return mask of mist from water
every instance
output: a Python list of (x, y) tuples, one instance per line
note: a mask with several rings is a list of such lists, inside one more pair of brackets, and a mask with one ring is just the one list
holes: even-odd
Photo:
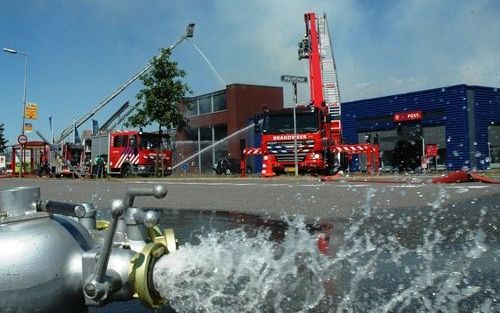
[(331, 249), (328, 255), (321, 254), (317, 247), (317, 235), (309, 231), (301, 216), (283, 218), (288, 227), (281, 241), (272, 240), (270, 231), (263, 228), (250, 233), (242, 228), (221, 232), (213, 231), (198, 237), (200, 244), (185, 244), (175, 253), (162, 257), (155, 266), (153, 276), (155, 287), (165, 299), (171, 299), (171, 306), (178, 312), (408, 312), (498, 312), (500, 300), (498, 266), (499, 251), (497, 242), (494, 247), (483, 229), (487, 212), (485, 208), (479, 210), (477, 220), (473, 222), (462, 220), (459, 225), (441, 226), (441, 218), (447, 214), (446, 209), (439, 210), (440, 201), (448, 195), (444, 192), (429, 206), (433, 209), (427, 213), (416, 212), (394, 216), (381, 209), (374, 209), (370, 204), (371, 194), (376, 190), (368, 190), (364, 207), (353, 211), (350, 221), (338, 225), (330, 241)]

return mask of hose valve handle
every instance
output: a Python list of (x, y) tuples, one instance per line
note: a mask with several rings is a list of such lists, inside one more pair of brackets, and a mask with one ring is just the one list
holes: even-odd
[(153, 188), (129, 188), (127, 191), (124, 202), (127, 204), (127, 207), (132, 207), (136, 196), (153, 196), (158, 199), (164, 198), (167, 195), (168, 191), (166, 187), (161, 185), (157, 185)]
[(106, 234), (96, 266), (94, 275), (85, 284), (84, 289), (84, 293), (86, 297), (94, 301), (99, 302), (104, 301), (108, 296), (110, 288), (110, 283), (105, 280), (105, 276), (111, 252), (113, 242), (113, 238), (116, 231), (118, 220), (125, 212), (126, 208), (123, 200), (114, 200), (112, 204), (111, 211), (112, 218)]

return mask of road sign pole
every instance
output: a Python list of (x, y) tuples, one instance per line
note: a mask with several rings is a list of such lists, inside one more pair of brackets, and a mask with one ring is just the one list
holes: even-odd
[(293, 117), (294, 135), (294, 160), (295, 172), (295, 176), (298, 176), (298, 164), (297, 145), (297, 134), (296, 115), (296, 107), (298, 102), (297, 97), (297, 82), (293, 82), (292, 85), (293, 85), (294, 95)]
[(24, 149), (25, 151), (24, 147), (27, 141), (27, 137), (26, 137), (23, 132), (22, 134), (18, 136), (18, 142), (20, 146), (20, 149), (21, 153), (19, 157), (19, 161), (20, 165), (19, 170), (19, 176), (21, 179), (23, 170), (23, 165), (25, 158), (24, 153), (25, 155)]
[(297, 90), (297, 83), (307, 83), (307, 77), (303, 76), (281, 75), (281, 81), (284, 82), (292, 83), (293, 87), (293, 94), (294, 100), (293, 111), (293, 115), (294, 149), (294, 164), (295, 176), (298, 176), (298, 163), (297, 142), (297, 138), (296, 107), (298, 103)]

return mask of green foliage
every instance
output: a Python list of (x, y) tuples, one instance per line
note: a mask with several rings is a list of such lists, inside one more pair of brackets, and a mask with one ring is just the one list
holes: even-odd
[(6, 140), (4, 135), (3, 133), (5, 129), (4, 126), (3, 122), (1, 125), (0, 123), (0, 153), (3, 153), (5, 149), (5, 147), (8, 142), (8, 140)]
[(169, 61), (171, 53), (169, 49), (162, 49), (160, 56), (153, 58), (150, 62), (152, 68), (140, 77), (145, 88), (141, 89), (136, 97), (139, 105), (134, 115), (130, 116), (126, 122), (126, 126), (139, 127), (149, 126), (153, 123), (158, 123), (160, 131), (163, 126), (170, 126), (179, 130), (186, 126), (186, 121), (179, 109), (178, 104), (185, 98), (186, 94), (191, 92), (188, 86), (179, 79), (185, 76), (185, 72), (177, 67), (177, 63)]

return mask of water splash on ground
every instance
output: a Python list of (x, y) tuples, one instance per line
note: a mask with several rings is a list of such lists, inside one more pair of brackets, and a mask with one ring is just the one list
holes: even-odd
[(279, 244), (270, 240), (270, 232), (263, 230), (250, 235), (242, 229), (235, 229), (219, 233), (210, 233), (199, 238), (200, 245), (187, 245), (181, 248), (179, 252), (162, 258), (155, 267), (154, 278), (155, 283), (162, 296), (171, 299), (171, 305), (179, 312), (297, 312), (315, 308), (324, 297), (325, 292), (322, 283), (322, 276), (326, 265), (327, 257), (320, 254), (315, 243), (315, 236), (308, 232), (302, 218), (290, 222), (284, 240)]
[[(219, 232), (213, 231), (198, 237), (199, 244), (185, 244), (176, 253), (163, 257), (155, 266), (153, 275), (156, 288), (164, 298), (171, 299), (171, 305), (178, 312), (410, 312), (500, 312), (500, 280), (498, 261), (500, 257), (497, 238), (488, 231), (487, 208), (480, 209), (475, 220), (465, 220), (444, 208), (439, 208), (441, 201), (447, 196), (443, 191), (436, 200), (430, 203), (428, 211), (394, 213), (369, 205), (373, 189), (366, 193), (366, 204), (353, 212), (348, 220), (334, 222), (329, 255), (320, 254), (317, 247), (317, 235), (306, 226), (303, 217), (283, 218), (288, 225), (283, 238), (272, 238), (270, 231), (262, 228), (250, 232), (242, 228)], [(453, 223), (443, 224), (444, 217), (453, 219)]]

